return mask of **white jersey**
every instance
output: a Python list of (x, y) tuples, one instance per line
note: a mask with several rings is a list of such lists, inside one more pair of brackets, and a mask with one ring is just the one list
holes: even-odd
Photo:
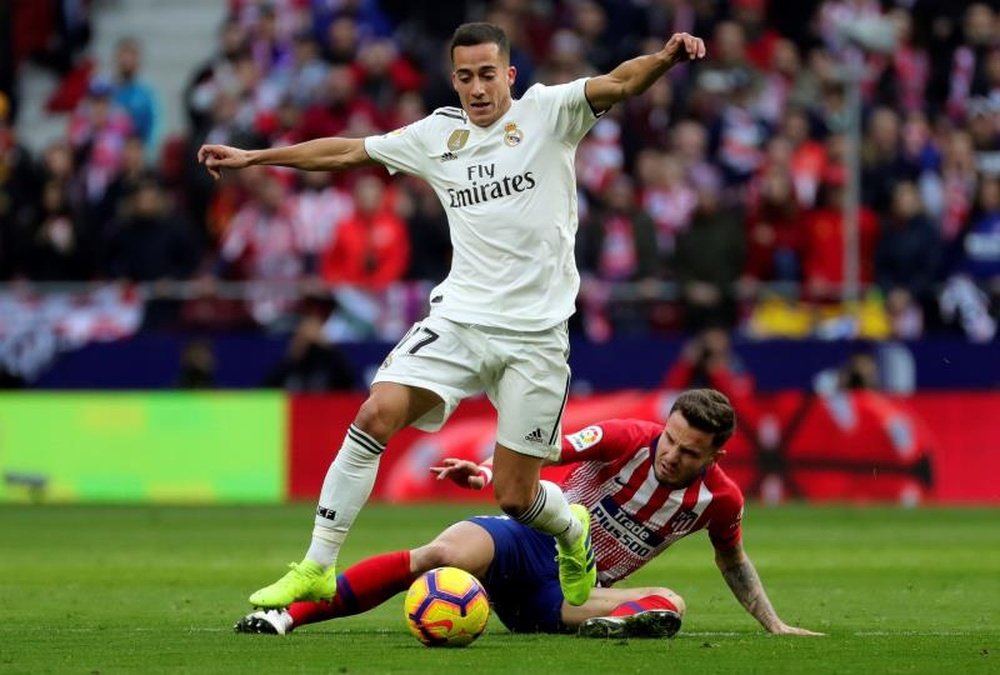
[(434, 188), (447, 213), (454, 252), (450, 274), (430, 295), (431, 313), (457, 322), (527, 331), (545, 330), (562, 322), (573, 313), (579, 280), (573, 252), (578, 221), (575, 163), (576, 146), (598, 119), (585, 97), (585, 78), (559, 86), (534, 85), (494, 124), (485, 128), (472, 124), (460, 108), (440, 108), (426, 118), (388, 134), (365, 138), (365, 147), (370, 157), (386, 166), (391, 173), (400, 171), (424, 178)]

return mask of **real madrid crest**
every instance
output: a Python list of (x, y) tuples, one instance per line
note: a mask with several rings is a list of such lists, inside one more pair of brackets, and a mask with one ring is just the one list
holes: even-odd
[(457, 129), (452, 132), (447, 141), (448, 150), (454, 152), (463, 148), (467, 142), (470, 134), (469, 129)]
[(521, 131), (513, 121), (505, 125), (504, 130), (504, 143), (511, 147), (514, 147), (520, 144), (524, 136), (522, 129)]

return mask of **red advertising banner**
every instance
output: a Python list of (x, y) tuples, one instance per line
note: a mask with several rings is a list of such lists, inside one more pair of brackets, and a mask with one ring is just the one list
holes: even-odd
[[(919, 503), (1000, 503), (1000, 487), (994, 478), (1000, 470), (1000, 427), (995, 418), (1000, 406), (1000, 393), (919, 394), (901, 399), (867, 391), (824, 396), (794, 391), (744, 400), (733, 397), (740, 421), (738, 434), (728, 443), (723, 465), (748, 496), (774, 502), (789, 500)], [(382, 458), (373, 498), (388, 501), (441, 500), (492, 500), (492, 495), (463, 489), (434, 479), (428, 469), (445, 457), (459, 457), (479, 461), (492, 453), (495, 414), (485, 398), (464, 402), (441, 431), (430, 435), (408, 429), (395, 438)], [(295, 500), (315, 500), (330, 461), (364, 397), (360, 395), (290, 396), (288, 498)], [(628, 391), (571, 398), (565, 413), (564, 432), (570, 432), (604, 419), (624, 416), (663, 421), (675, 394), (669, 391), (654, 392)], [(549, 477), (558, 480), (562, 469), (548, 469)]]

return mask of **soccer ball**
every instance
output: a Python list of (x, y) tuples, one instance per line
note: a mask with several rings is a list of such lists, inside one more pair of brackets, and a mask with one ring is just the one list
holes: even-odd
[(484, 588), (474, 576), (463, 570), (453, 567), (441, 567), (429, 571), (415, 580), (408, 590), (404, 603), (405, 619), (410, 630), (417, 639), (427, 646), (459, 647), (468, 645), (481, 635), (485, 629), (490, 615), (489, 599)]

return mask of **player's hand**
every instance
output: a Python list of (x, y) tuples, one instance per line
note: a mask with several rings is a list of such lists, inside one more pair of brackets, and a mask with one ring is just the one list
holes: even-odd
[(825, 636), (825, 633), (817, 632), (802, 628), (781, 623), (768, 631), (772, 634), (779, 635), (810, 636)]
[(486, 483), (478, 464), (467, 460), (452, 458), (447, 458), (442, 461), (442, 465), (431, 467), (430, 471), (436, 475), (437, 480), (443, 480), (448, 479), (461, 487), (479, 490), (483, 489)]
[(671, 63), (677, 63), (685, 61), (691, 61), (704, 58), (706, 54), (706, 48), (703, 39), (691, 35), (685, 32), (676, 33), (669, 39), (664, 48), (664, 52), (669, 59)]
[(212, 177), (217, 180), (221, 178), (221, 170), (225, 168), (232, 169), (240, 169), (250, 166), (250, 156), (247, 151), (229, 146), (221, 145), (208, 144), (201, 146), (198, 152), (198, 161), (204, 165)]

